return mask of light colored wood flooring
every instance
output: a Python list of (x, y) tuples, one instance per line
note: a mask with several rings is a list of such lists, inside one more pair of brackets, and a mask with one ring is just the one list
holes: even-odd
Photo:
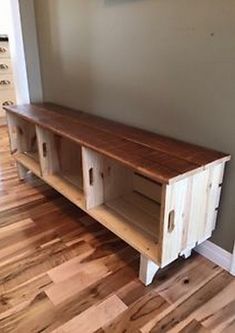
[(6, 128), (0, 127), (0, 333), (27, 333), (38, 332), (69, 333), (106, 332), (129, 333), (142, 332), (207, 333), (211, 332), (235, 333), (235, 279), (220, 268), (195, 253), (189, 260), (179, 260), (157, 274), (153, 284), (146, 289), (138, 279), (138, 253), (66, 200), (35, 177), (29, 175), (24, 183), (18, 180), (14, 162), (9, 153), (8, 140)]

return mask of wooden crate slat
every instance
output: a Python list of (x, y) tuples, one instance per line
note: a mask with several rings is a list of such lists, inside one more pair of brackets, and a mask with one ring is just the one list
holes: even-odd
[(101, 129), (132, 141), (166, 153), (172, 156), (179, 157), (200, 166), (209, 164), (215, 160), (226, 157), (227, 155), (217, 151), (171, 138), (166, 136), (150, 132), (139, 128), (135, 128), (121, 123), (100, 117), (95, 116), (87, 113), (62, 106), (49, 103), (39, 106), (43, 109), (59, 112), (67, 117), (76, 118), (81, 122), (93, 127)]

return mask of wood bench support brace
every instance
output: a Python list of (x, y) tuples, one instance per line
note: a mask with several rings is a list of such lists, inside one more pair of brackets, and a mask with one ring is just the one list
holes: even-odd
[(140, 259), (139, 280), (140, 278), (141, 282), (143, 282), (145, 286), (147, 286), (151, 284), (156, 274), (160, 267), (152, 261), (150, 260), (145, 256), (141, 254)]
[(17, 162), (16, 164), (17, 166), (18, 175), (20, 180), (23, 181), (25, 178), (27, 174), (28, 170), (27, 168), (20, 163)]

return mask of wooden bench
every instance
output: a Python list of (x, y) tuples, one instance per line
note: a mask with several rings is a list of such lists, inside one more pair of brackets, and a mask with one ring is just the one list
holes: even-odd
[(20, 179), (24, 179), (27, 172), (31, 171), (84, 211), (140, 252), (141, 256), (139, 278), (146, 285), (151, 283), (157, 270), (167, 265), (182, 255), (188, 257), (194, 247), (209, 238), (215, 228), (225, 164), (230, 159), (229, 155), (156, 134), (57, 105), (47, 103), (5, 107), (7, 117), (12, 153), (16, 159)]

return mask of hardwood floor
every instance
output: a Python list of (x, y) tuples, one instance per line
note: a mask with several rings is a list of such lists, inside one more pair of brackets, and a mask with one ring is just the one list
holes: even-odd
[(180, 259), (159, 273), (150, 287), (144, 287), (138, 279), (138, 253), (123, 242), (36, 178), (29, 175), (26, 181), (19, 182), (14, 162), (9, 153), (8, 140), (6, 128), (0, 126), (0, 333), (14, 333), (51, 332), (55, 333), (120, 332), (142, 332), (202, 333), (215, 332), (235, 333), (235, 279), (217, 266), (195, 253), (188, 261)]

